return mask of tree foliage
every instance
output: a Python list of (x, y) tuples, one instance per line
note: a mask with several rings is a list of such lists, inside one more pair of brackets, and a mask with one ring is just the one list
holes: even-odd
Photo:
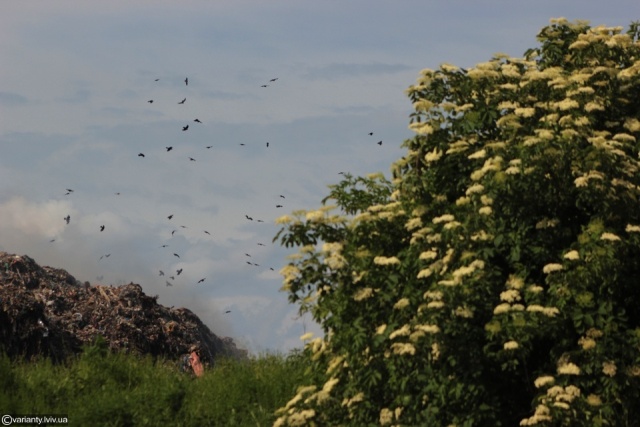
[(299, 249), (282, 271), (286, 293), (324, 327), (325, 337), (307, 341), (305, 351), (310, 360), (309, 381), (279, 413), (278, 425), (383, 425), (460, 426), (483, 425), (634, 425), (640, 417), (640, 173), (640, 59), (639, 24), (633, 23), (625, 34), (620, 27), (590, 27), (586, 22), (556, 19), (538, 33), (539, 46), (527, 51), (522, 59), (499, 55), (468, 70), (444, 63), (436, 70), (425, 69), (407, 93), (415, 109), (408, 125), (417, 135), (404, 143), (407, 154), (392, 165), (392, 182), (380, 174), (357, 178), (348, 175), (333, 188), (320, 210), (295, 212), (278, 220), (283, 227), (274, 240)]

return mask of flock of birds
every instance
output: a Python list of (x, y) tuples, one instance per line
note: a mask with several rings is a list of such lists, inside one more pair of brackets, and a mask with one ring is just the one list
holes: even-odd
[[(163, 278), (167, 287), (173, 286), (173, 284), (183, 272), (185, 268), (176, 268), (175, 272), (165, 273), (166, 268), (158, 270), (158, 276)], [(245, 261), (248, 266), (260, 267), (260, 264), (252, 261), (252, 255), (249, 253), (245, 253), (246, 259)], [(276, 208), (284, 208), (283, 201), (286, 197), (282, 194), (278, 194), (280, 202), (275, 205)], [(261, 85), (262, 88), (266, 88), (278, 81), (278, 78), (272, 78), (266, 83)], [(179, 228), (176, 228), (171, 231), (172, 238), (180, 228), (185, 229), (189, 227), (180, 224)], [(98, 227), (99, 232), (105, 232), (107, 229), (107, 224), (100, 224)], [(70, 196), (74, 194), (74, 189), (70, 188), (66, 188), (65, 196)], [(67, 214), (63, 219), (68, 226), (71, 222), (71, 215)], [(176, 103), (183, 106), (187, 101), (187, 97), (184, 97)], [(185, 124), (182, 128), (182, 132), (187, 132), (190, 128), (190, 124)], [(106, 253), (97, 260), (100, 261), (111, 256), (111, 253)], [(208, 278), (202, 277), (194, 284), (199, 284), (204, 283)], [(174, 150), (174, 146), (166, 146), (165, 149), (167, 153)], [(172, 251), (170, 251), (176, 259), (181, 259), (180, 254)], [(203, 122), (195, 117), (192, 121), (202, 126)], [(246, 221), (255, 221), (252, 216), (245, 214)], [(169, 222), (174, 218), (174, 214), (170, 214), (166, 217)], [(146, 158), (145, 153), (141, 152), (136, 155), (141, 158)], [(184, 79), (184, 86), (190, 85), (188, 77)], [(207, 230), (203, 230), (203, 233), (212, 237), (211, 233)], [(160, 248), (169, 248), (170, 244), (162, 244)], [(195, 158), (188, 156), (188, 161), (195, 162)], [(148, 98), (147, 103), (152, 104), (156, 101)], [(257, 246), (267, 246), (261, 242), (257, 242)], [(255, 219), (256, 222), (263, 223), (263, 219)], [(102, 280), (104, 276), (98, 276), (96, 280)], [(270, 148), (270, 143), (266, 142), (266, 148)], [(211, 149), (213, 145), (208, 145), (205, 149)], [(382, 141), (378, 141), (377, 144), (382, 146)], [(368, 135), (373, 136), (374, 132), (369, 132)], [(115, 195), (120, 196), (121, 192), (116, 192)], [(274, 271), (274, 267), (269, 267), (269, 270)], [(245, 143), (239, 143), (240, 146), (245, 146)], [(50, 242), (56, 242), (54, 237)], [(224, 313), (230, 313), (229, 309)], [(154, 79), (157, 82), (161, 79)]]

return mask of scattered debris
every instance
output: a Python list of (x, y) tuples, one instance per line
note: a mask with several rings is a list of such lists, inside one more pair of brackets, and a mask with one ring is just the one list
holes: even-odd
[(218, 337), (192, 312), (185, 308), (168, 308), (157, 303), (157, 296), (152, 297), (145, 294), (139, 284), (132, 283), (116, 287), (108, 285), (92, 285), (88, 282), (81, 283), (65, 270), (39, 266), (32, 258), (0, 252), (0, 348), (11, 357), (24, 357), (45, 356), (59, 362), (81, 351), (82, 345), (92, 343), (98, 335), (102, 335), (111, 349), (163, 357), (176, 360), (196, 346), (202, 363), (212, 363), (218, 356), (229, 356), (241, 359), (247, 357), (247, 351), (238, 349), (232, 339)]

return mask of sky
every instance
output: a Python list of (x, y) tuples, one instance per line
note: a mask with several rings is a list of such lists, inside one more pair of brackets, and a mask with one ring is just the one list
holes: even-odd
[(403, 91), (415, 82), (420, 70), (449, 63), (468, 68), (501, 52), (520, 58), (526, 49), (537, 46), (535, 35), (554, 17), (589, 20), (593, 25), (624, 26), (640, 18), (638, 0), (437, 1), (327, 0), (141, 1), (3, 0), (0, 18), (0, 251), (30, 256), (41, 265), (63, 268), (79, 280), (99, 284), (139, 283), (148, 295), (158, 295), (162, 305), (190, 308), (219, 336), (229, 336), (253, 354), (288, 351), (303, 345), (299, 337), (309, 331), (321, 336), (321, 328), (289, 302), (278, 273), (293, 250), (271, 242), (279, 229), (274, 219), (298, 209), (317, 210), (331, 185), (339, 182), (343, 171), (357, 176), (381, 172), (390, 177), (390, 165), (405, 153), (400, 144), (413, 135), (408, 128), (411, 104)]

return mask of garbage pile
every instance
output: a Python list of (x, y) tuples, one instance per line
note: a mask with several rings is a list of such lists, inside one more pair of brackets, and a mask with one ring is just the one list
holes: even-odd
[(61, 361), (81, 351), (82, 345), (91, 344), (99, 334), (103, 337), (111, 349), (178, 360), (180, 356), (197, 347), (202, 363), (209, 364), (222, 355), (241, 359), (247, 357), (247, 351), (238, 349), (232, 339), (218, 337), (192, 312), (185, 308), (167, 308), (157, 303), (157, 297), (146, 296), (140, 285), (132, 283), (116, 287), (108, 285), (92, 285), (88, 282), (81, 283), (65, 270), (39, 266), (34, 260), (25, 255), (20, 256), (0, 251), (0, 350), (12, 357), (46, 356), (55, 361)]

